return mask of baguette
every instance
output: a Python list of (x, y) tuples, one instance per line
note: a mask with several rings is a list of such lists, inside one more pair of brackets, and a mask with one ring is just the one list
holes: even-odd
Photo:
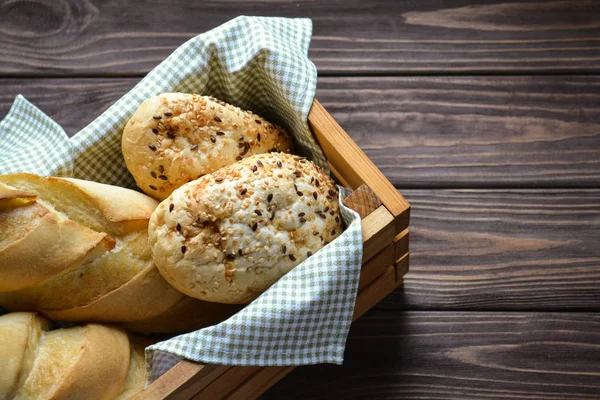
[(137, 192), (122, 188), (75, 179), (45, 178), (30, 174), (0, 175), (0, 305), (10, 310), (29, 311), (37, 310), (52, 318), (69, 321), (119, 322), (150, 318), (161, 314), (184, 298), (160, 276), (153, 262), (147, 240), (148, 219), (157, 205), (157, 201)]
[(244, 111), (238, 108), (211, 97), (180, 93), (166, 93), (151, 98), (141, 104), (124, 129), (122, 139), (122, 152), (127, 166), (140, 188), (149, 195), (160, 200), (166, 198), (173, 190), (187, 182), (251, 155), (273, 151), (292, 152), (292, 143), (290, 137), (283, 129), (248, 111)]
[(51, 330), (49, 322), (44, 318), (34, 313), (11, 313), (0, 317), (0, 353), (3, 362), (0, 366), (0, 399), (81, 399), (100, 400), (117, 398), (121, 400), (129, 399), (143, 389), (146, 379), (146, 372), (144, 364), (143, 346), (134, 338), (130, 340), (124, 330), (114, 327), (94, 324)]

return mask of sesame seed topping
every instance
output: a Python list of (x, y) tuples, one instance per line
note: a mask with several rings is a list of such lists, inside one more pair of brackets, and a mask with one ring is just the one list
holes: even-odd
[(270, 202), (271, 202), (273, 198), (273, 194), (271, 192), (267, 197), (267, 201)]
[(319, 234), (319, 232), (317, 231), (313, 231), (313, 235), (318, 236)]
[(325, 215), (321, 213), (317, 213), (317, 215), (323, 219), (326, 219), (326, 215)]
[(151, 177), (156, 179), (157, 176), (155, 172), (153, 171), (150, 172)]
[(320, 185), (320, 183), (318, 179), (315, 180), (315, 184), (318, 188)]
[(252, 231), (256, 231), (258, 226), (258, 223), (254, 223), (252, 227)]
[(273, 220), (275, 216), (275, 212), (274, 211), (271, 215), (270, 220), (272, 221)]
[(334, 228), (331, 232), (331, 235), (335, 235), (336, 233), (335, 229)]
[(251, 168), (253, 172), (256, 172), (257, 170), (257, 166), (255, 165), (254, 164)]
[(262, 216), (262, 212), (260, 210), (256, 209), (255, 208), (254, 213), (255, 213), (260, 216)]
[(238, 140), (242, 142), (244, 141), (244, 136), (243, 135), (239, 135)]
[(332, 216), (335, 214), (333, 210), (330, 210), (329, 214)]
[(181, 252), (184, 254), (185, 254), (187, 249), (186, 246), (182, 246), (181, 248)]
[(339, 216), (337, 216), (336, 215), (335, 220), (338, 224), (340, 221), (340, 220)]
[(158, 134), (158, 129), (154, 128), (153, 127), (152, 131), (154, 134)]
[(215, 182), (222, 182), (223, 180), (223, 178), (221, 177), (217, 177), (216, 179), (215, 177)]
[(329, 211), (329, 206), (325, 207), (326, 208), (322, 211), (325, 212)]
[(157, 150), (156, 146), (152, 144), (152, 145), (147, 146), (150, 148), (150, 150), (155, 151)]
[(229, 253), (231, 254), (227, 254), (226, 257), (226, 258), (230, 260), (234, 260), (235, 258), (235, 254)]
[(153, 119), (158, 120), (162, 119), (163, 118), (159, 115), (155, 115), (154, 114)]
[(167, 135), (170, 139), (174, 139), (175, 137), (175, 133), (171, 131), (167, 131)]
[(220, 136), (224, 135), (224, 132), (220, 131), (218, 131), (217, 130), (216, 135)]
[(240, 142), (238, 145), (239, 148), (243, 148), (245, 147), (245, 143), (244, 142)]
[(294, 173), (295, 176), (297, 177), (301, 177), (302, 173), (298, 170), (297, 169)]
[(285, 254), (287, 250), (287, 249), (286, 245), (283, 245), (282, 248), (282, 253)]
[(257, 135), (257, 141), (260, 142), (261, 142), (261, 136), (259, 132)]
[(307, 254), (308, 257), (312, 256), (313, 253), (310, 251), (308, 251)]
[(165, 112), (164, 115), (168, 117), (171, 117), (173, 115), (172, 112)]
[(149, 185), (149, 188), (156, 191), (157, 189), (155, 186), (151, 185)]
[(210, 136), (210, 140), (212, 143), (216, 143), (216, 138), (214, 136)]
[(281, 160), (280, 162), (278, 159), (277, 164), (277, 166), (281, 168), (282, 166)]
[(158, 178), (164, 180), (168, 180), (168, 177), (164, 175), (159, 175)]
[(255, 122), (260, 125), (261, 123), (261, 121), (257, 119), (256, 118)]
[(237, 160), (235, 161), (238, 161), (242, 160), (242, 157), (238, 155), (238, 157), (237, 155), (235, 159)]
[(313, 192), (313, 196), (316, 201), (318, 199), (318, 195), (317, 192)]
[(245, 195), (247, 193), (247, 189), (245, 188), (243, 189), (242, 189), (240, 193), (241, 195)]
[(328, 191), (329, 195), (334, 196), (335, 196), (336, 192), (333, 190), (331, 189)]
[(306, 221), (306, 219), (304, 218), (300, 218), (299, 221), (301, 223), (305, 223)]
[(169, 208), (169, 212), (172, 212), (174, 208), (174, 204), (170, 204)]
[(182, 229), (180, 224), (179, 222), (176, 226), (176, 230), (179, 232), (181, 232), (181, 228)]
[(304, 212), (301, 212), (297, 215), (300, 217), (302, 217), (306, 215)]
[(214, 116), (214, 120), (217, 122), (222, 122), (221, 118), (217, 116)]
[(198, 145), (196, 143), (194, 146), (193, 144), (190, 148), (190, 150), (193, 150), (191, 151), (198, 149)]
[(289, 254), (289, 258), (293, 261), (296, 261), (296, 259), (294, 255), (293, 254)]
[(240, 249), (242, 248), (238, 249), (238, 255), (241, 256), (243, 255), (242, 249)]
[(297, 193), (297, 195), (301, 197), (302, 195), (303, 197), (303, 193), (299, 191), (295, 192)]
[(163, 170), (165, 170), (163, 165), (159, 165), (159, 172), (161, 172), (161, 173), (165, 171)]
[(259, 166), (263, 167), (264, 165), (260, 160), (256, 160), (258, 161), (256, 162), (258, 166)]

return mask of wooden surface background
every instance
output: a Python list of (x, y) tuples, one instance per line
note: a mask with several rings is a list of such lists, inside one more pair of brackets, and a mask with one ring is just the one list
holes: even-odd
[(345, 398), (432, 399), (600, 399), (600, 1), (503, 2), (494, 0), (418, 1), (191, 1), (0, 0), (0, 117), (8, 111), (15, 95), (21, 93), (62, 125), (69, 134), (77, 132), (132, 87), (179, 44), (238, 15), (271, 15), (313, 18), (314, 35), (309, 54), (319, 70), (317, 97), (411, 203), (411, 268), (404, 285), (353, 326), (343, 367), (325, 365), (299, 368), (264, 395), (265, 399)]

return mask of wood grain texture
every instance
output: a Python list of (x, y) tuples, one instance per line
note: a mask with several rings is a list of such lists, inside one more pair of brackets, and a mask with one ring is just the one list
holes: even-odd
[(323, 74), (351, 74), (512, 72), (535, 71), (553, 72), (570, 71), (600, 71), (600, 4), (594, 1), (512, 2), (492, 0), (438, 2), (434, 0), (408, 1), (379, 0), (366, 2), (357, 0), (317, 1), (210, 1), (194, 2), (175, 0), (168, 2), (64, 0), (13, 0), (0, 2), (0, 75), (88, 75), (145, 74), (186, 40), (240, 15), (312, 17), (314, 35), (309, 55)]
[(413, 208), (410, 231), (410, 271), (404, 278), (404, 285), (378, 305), (378, 309), (463, 310), (577, 310), (600, 311), (600, 190), (402, 190)]
[[(432, 187), (593, 187), (600, 185), (600, 76), (503, 77), (319, 78), (317, 98), (391, 182), (401, 188)], [(139, 78), (126, 79), (0, 79), (0, 117), (6, 113), (17, 94), (22, 93), (72, 134), (82, 128), (134, 86)]]
[(377, 313), (371, 312), (353, 325), (348, 341), (344, 366), (321, 365), (298, 368), (281, 382), (266, 392), (262, 399), (419, 399), (504, 400), (508, 399), (589, 400), (600, 397), (600, 383), (598, 365), (600, 358), (600, 316), (596, 314), (536, 313), (467, 313), (407, 312)]

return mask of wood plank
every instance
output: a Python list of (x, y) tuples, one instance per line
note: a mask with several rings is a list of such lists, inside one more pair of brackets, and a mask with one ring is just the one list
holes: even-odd
[(227, 366), (213, 365), (204, 365), (185, 360), (182, 360), (163, 375), (142, 391), (136, 394), (134, 398), (139, 400), (188, 399), (217, 379), (231, 368)]
[(354, 324), (348, 341), (344, 366), (326, 365), (299, 367), (279, 384), (268, 390), (261, 399), (446, 399), (472, 400), (477, 399), (502, 400), (510, 399), (589, 400), (600, 397), (599, 361), (600, 357), (600, 315), (591, 313), (565, 313), (405, 312), (371, 313)]
[[(600, 184), (600, 76), (516, 76), (499, 78), (489, 77), (323, 78), (319, 80), (317, 96), (326, 108), (392, 183), (401, 188), (436, 187), (594, 187)], [(22, 93), (72, 134), (82, 128), (134, 86), (139, 78), (125, 79), (0, 79), (0, 118), (6, 113), (17, 94)]]
[(378, 309), (461, 310), (577, 310), (600, 311), (600, 190), (407, 190), (403, 192), (414, 208), (411, 221), (410, 272), (404, 277), (404, 285), (378, 305)]
[(514, 2), (491, 0), (441, 2), (434, 0), (409, 1), (377, 0), (366, 2), (355, 0), (274, 2), (270, 1), (198, 2), (178, 0), (147, 3), (139, 1), (104, 1), (100, 2), (68, 0), (51, 2), (40, 0), (14, 0), (0, 3), (0, 75), (5, 75), (145, 74), (188, 39), (240, 15), (255, 15), (312, 18), (314, 36), (309, 54), (322, 74), (465, 73), (599, 71), (600, 47), (600, 3), (592, 1)]

